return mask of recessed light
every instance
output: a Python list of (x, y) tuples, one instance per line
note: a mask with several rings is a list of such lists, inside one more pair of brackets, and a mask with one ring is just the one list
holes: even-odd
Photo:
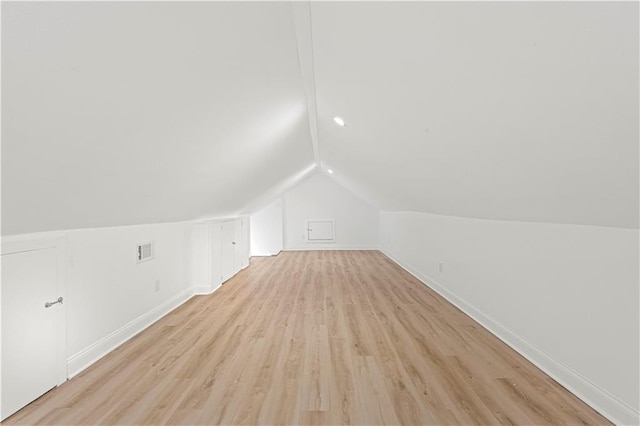
[(338, 117), (334, 117), (334, 122), (340, 126), (344, 126), (345, 124), (344, 120), (342, 118)]
[(332, 169), (328, 169), (327, 171), (329, 174), (333, 174), (333, 170)]

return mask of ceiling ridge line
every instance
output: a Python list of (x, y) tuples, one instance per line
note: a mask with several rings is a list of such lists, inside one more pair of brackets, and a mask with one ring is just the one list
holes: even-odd
[(313, 96), (315, 120), (315, 134), (316, 138), (315, 142), (316, 156), (316, 161), (322, 170), (322, 163), (320, 155), (319, 140), (318, 112), (317, 95), (317, 86), (315, 74), (316, 74), (315, 61), (315, 54), (313, 33), (312, 12), (312, 5), (311, 0), (308, 0), (309, 8), (308, 18), (309, 24), (310, 49), (311, 59), (311, 76), (313, 92)]
[[(311, 11), (310, 0), (304, 2), (292, 2), (292, 7), (297, 48), (298, 62), (308, 116), (309, 128), (313, 151), (314, 161), (319, 167), (321, 164), (318, 143), (318, 134), (317, 95), (315, 79), (315, 66), (313, 54), (313, 45), (311, 27)], [(305, 51), (304, 47), (307, 37), (311, 47)], [(307, 50), (310, 55), (310, 65), (305, 57)], [(309, 71), (309, 76), (305, 71)]]

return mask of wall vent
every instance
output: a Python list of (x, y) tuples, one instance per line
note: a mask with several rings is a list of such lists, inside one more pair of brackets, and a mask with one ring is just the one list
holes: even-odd
[(149, 242), (145, 243), (141, 243), (137, 245), (136, 253), (137, 263), (139, 263), (151, 260), (154, 258), (155, 251), (153, 242)]

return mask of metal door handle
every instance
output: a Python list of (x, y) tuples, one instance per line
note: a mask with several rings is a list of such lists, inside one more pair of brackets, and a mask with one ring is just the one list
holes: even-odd
[(63, 297), (59, 297), (56, 301), (52, 302), (46, 302), (44, 306), (46, 308), (48, 308), (55, 304), (62, 304), (63, 302)]

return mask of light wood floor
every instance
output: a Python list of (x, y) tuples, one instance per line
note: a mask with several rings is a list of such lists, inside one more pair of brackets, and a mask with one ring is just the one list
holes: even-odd
[(285, 252), (274, 258), (252, 258), (252, 264), (211, 296), (197, 296), (65, 384), (9, 418), (7, 424), (59, 424), (76, 425), (99, 424), (401, 424), (610, 424), (602, 417), (461, 312), (378, 252), (328, 252)]

